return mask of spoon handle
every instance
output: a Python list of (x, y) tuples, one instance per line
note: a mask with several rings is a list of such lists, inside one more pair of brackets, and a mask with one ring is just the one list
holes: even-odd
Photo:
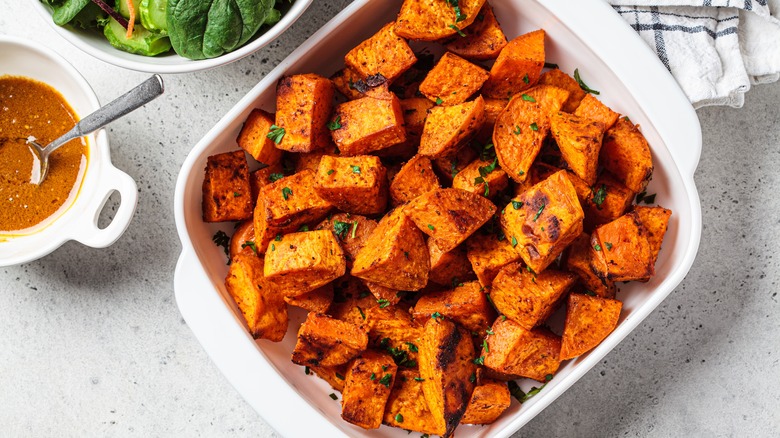
[(81, 120), (66, 134), (47, 145), (45, 149), (49, 153), (71, 140), (91, 133), (128, 114), (156, 98), (164, 92), (163, 78), (156, 74), (126, 93)]

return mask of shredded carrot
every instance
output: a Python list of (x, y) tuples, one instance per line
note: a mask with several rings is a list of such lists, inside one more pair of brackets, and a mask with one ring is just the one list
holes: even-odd
[(125, 0), (128, 8), (129, 14), (128, 25), (127, 27), (126, 38), (130, 39), (132, 37), (136, 15), (136, 12), (133, 4), (133, 0)]

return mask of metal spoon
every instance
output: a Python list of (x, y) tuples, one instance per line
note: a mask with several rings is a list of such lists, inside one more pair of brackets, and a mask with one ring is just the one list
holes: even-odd
[(34, 156), (33, 168), (30, 183), (40, 185), (46, 177), (49, 169), (49, 156), (54, 151), (71, 140), (87, 135), (126, 115), (156, 98), (165, 92), (162, 78), (156, 74), (123, 95), (82, 119), (69, 131), (44, 147), (37, 143), (32, 136), (25, 140)]

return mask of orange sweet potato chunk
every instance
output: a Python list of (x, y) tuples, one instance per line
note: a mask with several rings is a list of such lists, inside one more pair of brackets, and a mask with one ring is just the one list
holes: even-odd
[(547, 269), (537, 274), (529, 271), (519, 263), (514, 263), (503, 267), (494, 280), (490, 292), (490, 296), (497, 310), (523, 327), (529, 330), (544, 323), (547, 319), (557, 308), (561, 300), (573, 285), (577, 278), (575, 274), (551, 269)]
[(347, 269), (351, 270), (354, 260), (359, 252), (363, 247), (366, 241), (377, 225), (377, 221), (360, 215), (344, 213), (337, 213), (328, 217), (315, 227), (316, 231), (325, 229), (330, 230), (336, 235), (345, 255)]
[(491, 379), (486, 378), (482, 383), (475, 387), (465, 413), (461, 421), (462, 424), (491, 424), (511, 405), (511, 398), (509, 390), (506, 383)]
[(500, 220), (503, 231), (519, 252), (523, 260), (534, 272), (539, 273), (549, 266), (563, 251), (568, 245), (582, 233), (584, 215), (575, 190), (567, 176), (567, 171), (559, 171), (534, 186), (514, 199), (504, 208)]
[(475, 139), (483, 143), (488, 143), (492, 142), (493, 131), (498, 117), (507, 105), (508, 101), (504, 99), (485, 98), (485, 121)]
[(567, 249), (563, 264), (567, 270), (576, 274), (579, 278), (583, 286), (588, 290), (603, 298), (615, 298), (616, 288), (614, 282), (606, 278), (599, 277), (592, 269), (591, 263), (590, 236), (586, 234), (581, 234)]
[(445, 435), (446, 427), (435, 420), (424, 397), (422, 378), (417, 370), (400, 369), (384, 412), (384, 424), (395, 427), (430, 435)]
[(432, 161), (433, 167), (440, 179), (442, 181), (446, 184), (452, 184), (455, 176), (478, 157), (479, 153), (471, 145), (467, 145), (460, 148), (454, 156), (443, 157), (437, 158)]
[(327, 312), (333, 318), (352, 323), (359, 326), (365, 331), (367, 328), (367, 319), (369, 310), (378, 306), (377, 300), (372, 295), (361, 279), (346, 275), (333, 282), (334, 288), (334, 297), (331, 305)]
[[(272, 135), (276, 134), (275, 138), (276, 148), (292, 152), (310, 152), (328, 146), (331, 142), (330, 133), (326, 126), (331, 112), (332, 101), (335, 90), (332, 82), (328, 79), (315, 74), (304, 74), (282, 77), (277, 86), (277, 108), (275, 125), (279, 128), (271, 131)], [(279, 129), (285, 130), (281, 136)]]
[(517, 37), (511, 41), (502, 49), (490, 71), (490, 76), (482, 88), (482, 94), (487, 97), (508, 99), (517, 93), (536, 85), (545, 62), (545, 49), (544, 45), (545, 31), (540, 29)]
[(495, 59), (507, 43), (507, 39), (494, 15), (492, 7), (486, 2), (473, 23), (463, 31), (467, 35), (464, 37), (458, 37), (453, 39), (448, 43), (444, 45), (446, 49), (464, 58), (474, 60), (482, 60)]
[(252, 220), (246, 220), (241, 222), (235, 230), (230, 240), (229, 251), (229, 256), (231, 259), (244, 250), (252, 251), (256, 256), (257, 252), (257, 249), (254, 241), (255, 237), (254, 225)]
[[(509, 185), (509, 178), (504, 170), (489, 161), (475, 160), (458, 172), (453, 180), (453, 188), (464, 190), (487, 197), (493, 197)], [(486, 172), (485, 176), (481, 175)]]
[(447, 286), (476, 278), (467, 256), (466, 249), (462, 244), (449, 251), (442, 251), (438, 245), (436, 239), (428, 239), (428, 247), (431, 261), (429, 277), (430, 281), (438, 284)]
[(276, 147), (274, 142), (268, 136), (272, 126), (275, 122), (275, 116), (260, 109), (253, 109), (245, 121), (237, 139), (238, 145), (252, 156), (257, 161), (271, 166), (280, 162), (282, 155), (282, 151)]
[(490, 323), (495, 317), (495, 312), (490, 304), (482, 287), (477, 281), (455, 284), (452, 289), (438, 292), (430, 292), (421, 297), (416, 304), (412, 313), (417, 323), (426, 323), (436, 311), (443, 316), (451, 319), (468, 330), (474, 332), (482, 333), (489, 327)]
[(561, 361), (579, 356), (593, 349), (605, 339), (617, 326), (623, 304), (617, 300), (574, 293), (569, 295), (560, 355)]
[(459, 30), (467, 28), (477, 19), (477, 15), (486, 0), (459, 0), (457, 11), (448, 1), (430, 0), (405, 0), (398, 15), (395, 26), (395, 31), (398, 35), (412, 40), (433, 41), (455, 35)]
[(421, 195), (439, 188), (440, 186), (439, 180), (434, 172), (430, 158), (422, 155), (416, 155), (406, 162), (392, 180), (389, 189), (392, 205), (396, 206), (411, 201)]
[(593, 121), (562, 112), (557, 112), (550, 117), (552, 134), (559, 148), (563, 158), (572, 172), (582, 179), (589, 185), (595, 184), (597, 176), (597, 170), (599, 162), (599, 154), (605, 130), (604, 126), (601, 122)]
[(329, 283), (325, 285), (304, 294), (296, 296), (284, 296), (284, 300), (287, 304), (302, 308), (310, 312), (321, 313), (326, 313), (332, 303), (334, 295), (334, 290), (333, 283)]
[(462, 103), (479, 90), (487, 79), (489, 74), (485, 69), (447, 51), (419, 85), (419, 91), (432, 101), (445, 106), (454, 105)]
[(382, 74), (390, 83), (418, 61), (405, 39), (394, 31), (395, 23), (388, 23), (380, 31), (351, 50), (345, 57), (345, 64), (364, 78), (371, 75)]
[(491, 286), (494, 279), (500, 270), (505, 266), (516, 261), (520, 260), (520, 254), (513, 247), (511, 241), (504, 238), (500, 240), (495, 234), (484, 234), (477, 232), (468, 239), (466, 243), (467, 247), (467, 256), (478, 279), (481, 285), (485, 287)]
[(573, 113), (578, 107), (587, 94), (573, 78), (559, 69), (555, 68), (549, 70), (541, 75), (538, 82), (539, 85), (551, 85), (565, 90), (569, 92), (569, 96), (561, 108), (562, 112)]
[(371, 308), (365, 312), (371, 348), (392, 351), (397, 362), (401, 367), (417, 368), (418, 348), (422, 341), (423, 333), (423, 327), (415, 321), (410, 313), (398, 306), (391, 305), (383, 307), (379, 305)]
[(607, 129), (611, 128), (616, 122), (618, 120), (619, 114), (613, 111), (591, 94), (586, 94), (581, 101), (580, 104), (574, 112), (574, 115), (603, 123)]
[(650, 207), (638, 206), (633, 209), (637, 214), (641, 222), (647, 231), (647, 235), (648, 241), (652, 255), (653, 265), (656, 263), (663, 239), (668, 227), (668, 223), (672, 213), (671, 211), (662, 207)]
[(332, 207), (330, 203), (319, 196), (314, 189), (315, 183), (315, 176), (312, 171), (304, 170), (293, 175), (285, 177), (265, 186), (261, 189), (257, 207), (255, 211), (255, 224), (256, 232), (260, 229), (257, 216), (261, 214), (269, 227), (284, 227), (296, 229), (311, 222), (320, 220), (325, 217)]
[(334, 389), (340, 392), (344, 390), (345, 377), (350, 366), (351, 366), (351, 362), (346, 363), (341, 365), (328, 367), (322, 366), (309, 366), (310, 370), (318, 377), (327, 382)]
[(348, 156), (361, 155), (380, 150), (405, 141), (406, 137), (403, 114), (399, 100), (394, 95), (387, 99), (378, 99), (371, 97), (366, 97), (342, 103), (336, 107), (335, 114), (331, 123), (339, 127), (329, 132), (342, 155)]
[(448, 251), (456, 247), (491, 218), (496, 210), (496, 206), (490, 201), (479, 195), (458, 189), (451, 188), (449, 189), (438, 189), (427, 193), (410, 202), (404, 209), (404, 213), (415, 223), (420, 230), (437, 240), (437, 244), (444, 251)]
[(346, 270), (346, 264), (343, 252), (334, 234), (328, 230), (316, 230), (314, 231), (293, 233), (284, 235), (280, 241), (274, 241), (275, 247), (266, 251), (264, 271), (265, 278), (275, 284), (284, 296), (298, 296), (314, 290), (343, 275)]
[(250, 173), (249, 178), (250, 186), (253, 199), (257, 200), (261, 188), (275, 181), (279, 177), (283, 177), (283, 167), (281, 161), (276, 164), (261, 168)]
[(247, 163), (244, 151), (239, 150), (231, 152), (219, 154), (208, 157), (202, 188), (202, 217), (205, 222), (217, 222), (243, 220), (251, 217), (253, 208)]
[(636, 212), (630, 212), (611, 222), (595, 229), (591, 237), (591, 267), (599, 277), (615, 281), (630, 281), (634, 280), (647, 281), (654, 273), (654, 262), (653, 255), (648, 238), (648, 233), (639, 216)]
[(309, 313), (306, 320), (301, 326), (298, 332), (297, 342), (292, 355), (292, 363), (304, 366), (336, 366), (346, 363), (367, 349), (368, 341), (366, 333), (357, 325), (335, 319), (323, 314)]
[(613, 174), (627, 187), (636, 193), (641, 192), (646, 186), (653, 172), (653, 161), (648, 143), (637, 127), (631, 121), (624, 117), (617, 121), (614, 126), (606, 132), (600, 156), (601, 164)]
[(341, 211), (357, 214), (370, 215), (379, 214), (385, 211), (388, 199), (386, 170), (377, 156), (360, 156), (346, 157), (322, 156), (315, 179), (315, 191), (324, 199), (332, 204)]
[(343, 392), (342, 409), (342, 418), (346, 421), (366, 429), (377, 429), (381, 425), (385, 409), (396, 375), (397, 367), (392, 358), (387, 354), (371, 351), (367, 351), (353, 361), (347, 373)]
[[(590, 232), (596, 227), (612, 221), (623, 215), (632, 203), (635, 194), (607, 171), (603, 171), (598, 177), (595, 184), (586, 190), (581, 187), (577, 187), (577, 178), (569, 176), (575, 186), (581, 199), (581, 203), (585, 212), (585, 220), (584, 225), (586, 232)], [(581, 184), (585, 184), (581, 179)]]
[(545, 383), (547, 375), (554, 375), (560, 365), (559, 355), (561, 348), (561, 338), (544, 329), (537, 328), (529, 331), (510, 319), (499, 318), (493, 323), (492, 330), (494, 334), (487, 336), (486, 340), (488, 348), (483, 350), (484, 364), (489, 376), (503, 380), (511, 380), (523, 377), (529, 378)]
[(484, 103), (482, 96), (478, 96), (475, 100), (451, 106), (437, 106), (430, 109), (426, 119), (419, 147), (419, 154), (437, 158), (454, 156), (462, 145), (476, 135), (485, 120)]

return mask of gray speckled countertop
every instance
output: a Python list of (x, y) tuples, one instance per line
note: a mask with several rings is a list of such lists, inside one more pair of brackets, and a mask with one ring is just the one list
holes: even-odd
[[(189, 150), (226, 111), (296, 46), (345, 6), (349, 0), (317, 1), (284, 37), (254, 55), (217, 70), (179, 76), (166, 76), (167, 95), (109, 128), (113, 162), (137, 180), (141, 194), (135, 219), (123, 237), (111, 248), (97, 251), (72, 242), (40, 261), (0, 270), (0, 423), (3, 436), (264, 436), (274, 433), (225, 380), (200, 347), (178, 313), (172, 290), (173, 269), (180, 249), (171, 209), (176, 174)], [(517, 436), (777, 436), (780, 432), (780, 283), (780, 84), (755, 87), (743, 109), (709, 108), (699, 111), (704, 134), (704, 148), (696, 177), (702, 205), (704, 226), (699, 254), (687, 278), (649, 318), (574, 386), (520, 431)], [(93, 86), (102, 102), (107, 102), (147, 76), (108, 65), (85, 55), (57, 36), (26, 1), (0, 0), (0, 32), (44, 42), (72, 62)]]

